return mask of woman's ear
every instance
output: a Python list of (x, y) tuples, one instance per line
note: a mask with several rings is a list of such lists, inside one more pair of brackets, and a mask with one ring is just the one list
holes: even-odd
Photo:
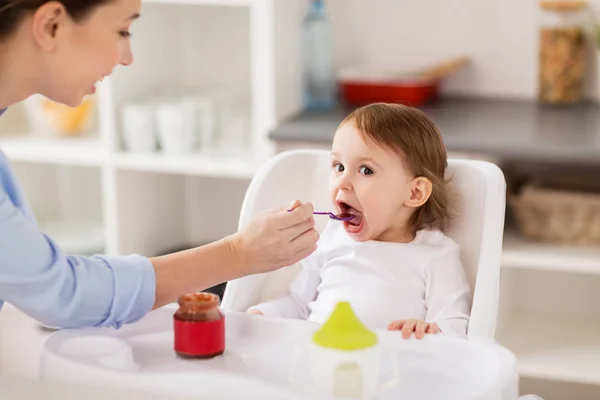
[(411, 184), (410, 195), (404, 204), (409, 207), (417, 208), (425, 204), (431, 195), (432, 191), (432, 182), (428, 179), (424, 177), (418, 177), (413, 180)]
[(67, 21), (68, 15), (64, 6), (61, 2), (55, 1), (49, 1), (38, 8), (34, 13), (32, 17), (32, 32), (35, 43), (44, 50), (51, 51), (56, 48), (57, 37), (59, 28)]

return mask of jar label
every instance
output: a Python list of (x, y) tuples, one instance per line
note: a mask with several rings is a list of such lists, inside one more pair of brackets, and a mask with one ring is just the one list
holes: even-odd
[(225, 318), (211, 321), (184, 321), (174, 318), (174, 348), (177, 353), (193, 356), (208, 356), (220, 354), (224, 351), (225, 345)]

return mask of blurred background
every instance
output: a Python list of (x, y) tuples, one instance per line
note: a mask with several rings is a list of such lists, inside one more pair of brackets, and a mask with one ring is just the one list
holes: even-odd
[(141, 19), (133, 26), (134, 65), (116, 69), (79, 108), (66, 108), (36, 95), (9, 110), (0, 121), (0, 147), (10, 158), (44, 231), (56, 239), (67, 253), (141, 254), (152, 256), (213, 241), (236, 231), (242, 198), (253, 175), (266, 159), (279, 151), (296, 148), (329, 148), (337, 125), (352, 108), (375, 101), (401, 102), (421, 108), (439, 125), (451, 157), (482, 159), (498, 163), (505, 173), (509, 188), (498, 341), (517, 354), (523, 393), (534, 392), (548, 399), (600, 399), (600, 82), (599, 3), (578, 1), (490, 0), (325, 0), (144, 0)]

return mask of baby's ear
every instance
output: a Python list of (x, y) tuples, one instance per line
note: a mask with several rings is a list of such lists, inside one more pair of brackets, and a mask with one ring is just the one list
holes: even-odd
[(425, 204), (431, 195), (432, 189), (432, 182), (428, 179), (424, 177), (417, 177), (411, 182), (410, 195), (404, 204), (409, 207), (417, 208)]

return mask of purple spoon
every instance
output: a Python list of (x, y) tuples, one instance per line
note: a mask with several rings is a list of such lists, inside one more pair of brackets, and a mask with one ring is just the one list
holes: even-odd
[(349, 213), (343, 213), (337, 214), (337, 215), (330, 212), (313, 212), (313, 214), (320, 215), (329, 215), (330, 218), (335, 220), (342, 221), (347, 221), (352, 220), (355, 216)]
[[(352, 220), (355, 216), (349, 213), (343, 213), (337, 214), (337, 215), (330, 212), (313, 212), (313, 214), (318, 215), (327, 215), (332, 219), (339, 221), (348, 221)], [(288, 210), (288, 212), (292, 211), (293, 210)]]

